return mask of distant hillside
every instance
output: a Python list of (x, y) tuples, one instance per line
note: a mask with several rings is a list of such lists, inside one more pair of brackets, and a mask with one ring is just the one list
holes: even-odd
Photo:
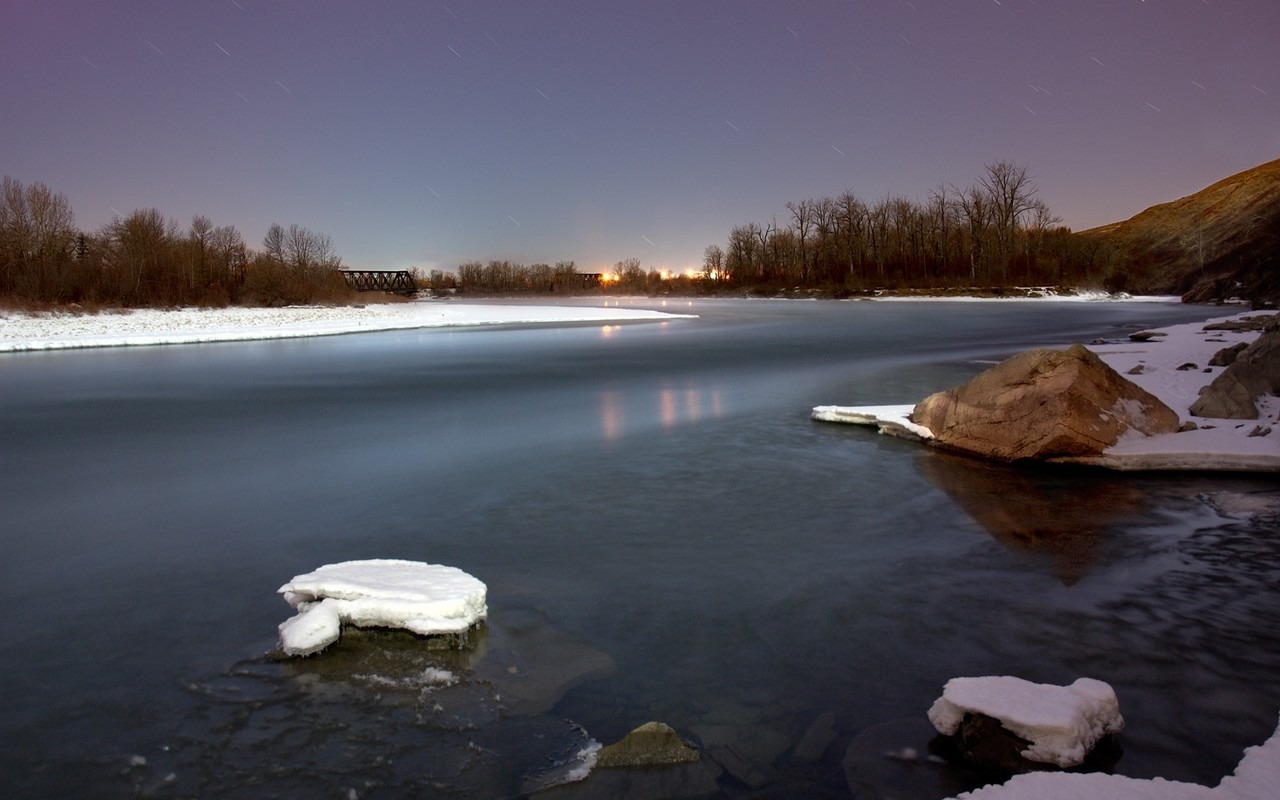
[(1115, 272), (1130, 291), (1180, 294), (1187, 301), (1205, 301), (1238, 295), (1260, 303), (1280, 300), (1280, 176), (1280, 158), (1232, 176), (1181, 199), (1152, 207), (1127, 220), (1081, 232), (1079, 236), (1100, 246)]

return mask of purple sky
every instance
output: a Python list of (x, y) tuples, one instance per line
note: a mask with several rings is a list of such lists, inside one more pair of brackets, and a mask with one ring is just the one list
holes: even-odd
[(1280, 4), (1275, 0), (850, 0), (839, 2), (450, 0), (446, 2), (297, 0), (5, 0), (0, 3), (0, 172), (27, 183), (41, 181), (68, 196), (80, 227), (94, 231), (118, 213), (152, 206), (186, 226), (195, 213), (238, 228), (253, 247), (273, 221), (328, 233), (348, 266), (450, 268), (465, 260), (575, 261), (591, 269), (634, 256), (653, 269), (699, 264), (706, 244), (723, 244), (732, 225), (786, 218), (785, 202), (852, 192), (869, 201), (894, 193), (922, 201), (938, 183), (971, 184), (996, 160), (1026, 164), (1050, 208), (1076, 230), (1121, 219), (1280, 155)]

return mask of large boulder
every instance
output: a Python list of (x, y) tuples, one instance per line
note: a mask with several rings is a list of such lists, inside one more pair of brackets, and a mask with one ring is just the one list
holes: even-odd
[(1272, 327), (1239, 353), (1226, 369), (1207, 386), (1201, 389), (1199, 397), (1189, 410), (1194, 416), (1231, 419), (1258, 419), (1259, 413), (1255, 400), (1261, 395), (1280, 393), (1280, 329), (1276, 329), (1273, 322)]
[(936, 444), (1003, 461), (1044, 460), (1098, 456), (1131, 429), (1146, 435), (1176, 432), (1180, 426), (1178, 415), (1164, 403), (1119, 374), (1084, 346), (1074, 345), (1063, 351), (1040, 349), (1028, 351), (1008, 359), (958, 387), (926, 397), (913, 408), (912, 421), (931, 430)]

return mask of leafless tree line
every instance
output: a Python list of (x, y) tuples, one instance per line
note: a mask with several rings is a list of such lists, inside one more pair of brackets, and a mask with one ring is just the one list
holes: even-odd
[(89, 306), (156, 306), (252, 304), (277, 305), (342, 300), (350, 293), (337, 269), (342, 265), (329, 237), (296, 225), (270, 227), (260, 250), (250, 249), (234, 226), (215, 226), (207, 216), (196, 215), (185, 230), (155, 209), (135, 210), (90, 233), (77, 230), (67, 197), (38, 182), (28, 186), (7, 176), (0, 185), (0, 299), (19, 304), (79, 304)]
[(496, 294), (515, 293), (550, 293), (567, 294), (580, 293), (585, 286), (583, 278), (574, 261), (559, 261), (553, 265), (542, 263), (527, 265), (505, 260), (492, 260), (487, 263), (471, 261), (459, 265), (455, 275), (433, 270), (425, 283), (436, 291), (454, 289), (465, 292)]
[(704, 251), (704, 270), (738, 285), (837, 286), (852, 288), (899, 287), (1004, 286), (1016, 284), (1101, 284), (1109, 267), (1093, 245), (1072, 234), (1041, 199), (1026, 167), (1002, 160), (987, 166), (985, 175), (966, 189), (940, 183), (923, 203), (892, 195), (870, 203), (847, 191), (838, 197), (786, 203), (789, 215), (781, 225), (776, 218), (765, 224), (749, 223), (732, 228), (726, 247), (711, 245)]

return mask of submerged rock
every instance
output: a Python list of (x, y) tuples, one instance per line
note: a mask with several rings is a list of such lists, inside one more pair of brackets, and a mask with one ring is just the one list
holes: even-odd
[(931, 742), (939, 735), (927, 720), (916, 717), (881, 722), (863, 729), (848, 743), (841, 764), (850, 794), (857, 800), (900, 800), (904, 798), (939, 798), (950, 797), (980, 787), (985, 782), (976, 771), (950, 764), (931, 751)]
[(485, 659), (474, 668), (474, 678), (489, 682), (499, 690), (504, 708), (512, 715), (531, 715), (544, 713), (554, 707), (569, 690), (583, 682), (610, 674), (616, 667), (612, 657), (572, 634), (559, 628), (542, 612), (530, 609), (511, 608), (504, 610), (500, 617), (486, 622), (491, 632)]
[(622, 739), (601, 749), (596, 764), (600, 767), (652, 766), (695, 762), (701, 759), (697, 749), (680, 738), (674, 730), (664, 723), (650, 721), (633, 730)]
[(1131, 430), (1148, 435), (1176, 432), (1180, 423), (1176, 413), (1156, 397), (1126, 379), (1086, 348), (1076, 344), (1063, 351), (1040, 349), (1017, 354), (958, 387), (928, 396), (913, 408), (911, 420), (933, 432), (935, 443), (974, 454), (1006, 461), (1030, 459), (1043, 460), (1097, 456)]
[(697, 749), (680, 738), (672, 728), (661, 722), (649, 722), (635, 729), (618, 742), (600, 749), (591, 756), (593, 767), (585, 778), (539, 791), (534, 796), (548, 800), (675, 800), (682, 798), (702, 798), (723, 796), (716, 781), (721, 772), (714, 764), (702, 759)]

